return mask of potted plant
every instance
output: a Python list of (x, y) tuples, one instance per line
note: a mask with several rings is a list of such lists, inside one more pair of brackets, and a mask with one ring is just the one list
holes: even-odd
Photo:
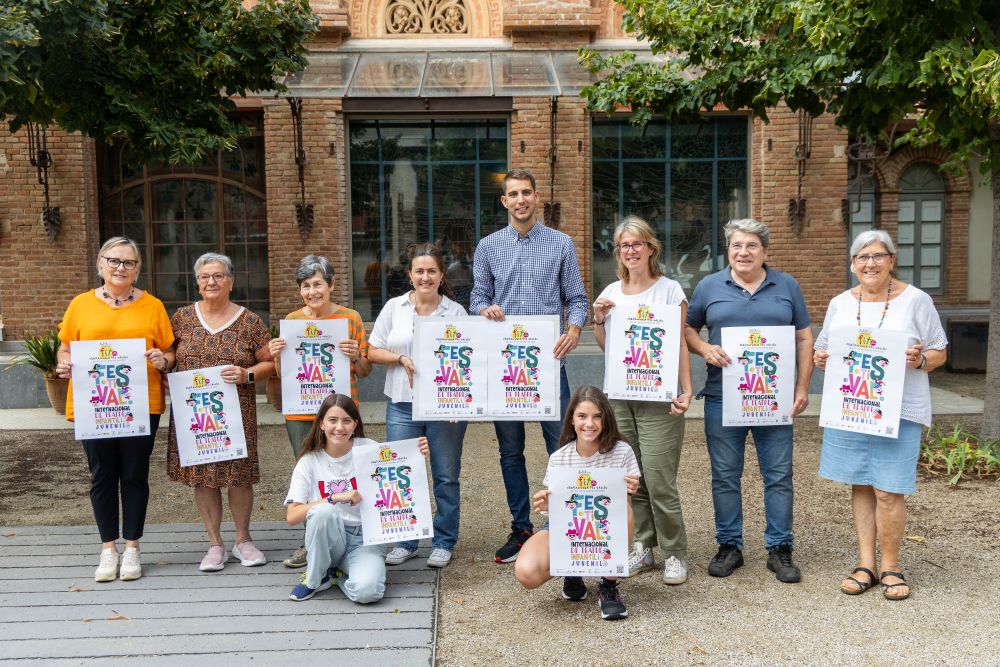
[(31, 365), (38, 369), (44, 377), (47, 395), (53, 408), (60, 414), (65, 414), (69, 383), (68, 379), (59, 378), (56, 373), (57, 359), (57, 353), (61, 345), (57, 330), (54, 329), (42, 335), (27, 335), (24, 342), (27, 352), (14, 358), (12, 366), (21, 365)]
[[(267, 378), (265, 388), (265, 392), (269, 403), (280, 413), (282, 409), (282, 399), (280, 377), (275, 373)], [(279, 335), (279, 330), (276, 325), (272, 324), (268, 327), (271, 338), (277, 338)]]

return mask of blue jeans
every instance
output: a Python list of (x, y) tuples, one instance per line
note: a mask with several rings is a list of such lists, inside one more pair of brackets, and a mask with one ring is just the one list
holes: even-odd
[[(524, 421), (496, 421), (494, 424), (499, 446), (501, 469), (504, 481), (508, 505), (512, 516), (512, 528), (516, 530), (532, 530), (530, 515), (530, 491), (524, 454), (525, 444)], [(564, 415), (568, 407), (570, 396), (569, 385), (565, 367), (562, 366), (560, 376), (560, 420), (540, 422), (547, 451), (550, 456), (558, 447), (558, 439), (562, 428)]]
[[(425, 436), (428, 440), (436, 511), (433, 522), (432, 547), (453, 550), (458, 539), (460, 518), (460, 476), (462, 449), (468, 422), (428, 421), (412, 421), (412, 403), (388, 401), (386, 410), (387, 441), (403, 440)], [(418, 540), (397, 543), (401, 547), (414, 551), (417, 547)]]
[(752, 432), (760, 470), (763, 479), (766, 526), (764, 535), (766, 546), (771, 548), (784, 544), (792, 546), (793, 500), (793, 426), (722, 426), (722, 402), (720, 398), (705, 397), (705, 430), (712, 474), (712, 489), (717, 543), (732, 544), (743, 550), (743, 520), (741, 490), (741, 479), (744, 467), (746, 437), (748, 432)]
[(337, 578), (336, 582), (346, 597), (355, 602), (364, 604), (378, 601), (384, 596), (386, 575), (385, 564), (385, 548), (381, 545), (363, 546), (363, 536), (361, 526), (346, 525), (332, 505), (325, 503), (311, 507), (308, 512), (305, 536), (305, 545), (308, 552), (305, 585), (313, 589), (318, 588), (323, 578), (331, 568), (337, 568), (345, 574)]

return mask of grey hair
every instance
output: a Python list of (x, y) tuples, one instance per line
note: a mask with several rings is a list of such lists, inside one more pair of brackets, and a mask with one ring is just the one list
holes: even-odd
[(306, 280), (310, 278), (318, 272), (321, 273), (328, 285), (332, 285), (334, 276), (334, 269), (328, 260), (324, 256), (308, 255), (301, 259), (295, 275), (296, 282), (299, 286)]
[(889, 254), (896, 255), (896, 249), (891, 237), (887, 232), (881, 229), (873, 229), (858, 233), (851, 245), (850, 252), (850, 257), (853, 259), (864, 248), (875, 243), (882, 243)]
[(727, 248), (729, 246), (732, 235), (736, 232), (741, 232), (758, 236), (764, 248), (769, 248), (769, 230), (766, 224), (750, 218), (744, 219), (737, 219), (729, 221), (723, 228)]
[(135, 257), (138, 261), (137, 269), (141, 271), (142, 261), (142, 256), (138, 246), (134, 240), (123, 236), (115, 236), (105, 241), (98, 252), (96, 264), (97, 277), (103, 280), (103, 276), (101, 272), (100, 261), (105, 254), (113, 248), (122, 245), (128, 246), (132, 251)]
[(194, 263), (194, 274), (196, 279), (201, 269), (207, 264), (216, 262), (223, 265), (228, 277), (234, 277), (232, 260), (228, 256), (221, 254), (212, 252), (208, 252), (200, 256)]

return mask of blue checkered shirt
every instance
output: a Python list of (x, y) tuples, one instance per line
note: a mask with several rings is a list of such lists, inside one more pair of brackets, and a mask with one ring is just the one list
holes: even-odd
[(537, 222), (523, 239), (510, 224), (480, 240), (475, 251), (473, 266), (474, 285), (470, 296), (470, 313), (475, 314), (494, 304), (499, 305), (506, 315), (559, 315), (561, 332), (565, 331), (562, 310), (566, 310), (566, 323), (583, 327), (586, 322), (589, 304), (581, 276), (575, 247), (571, 237)]

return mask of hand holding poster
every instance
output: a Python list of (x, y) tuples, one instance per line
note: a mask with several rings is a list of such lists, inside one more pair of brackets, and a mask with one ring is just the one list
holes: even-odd
[(905, 352), (908, 342), (907, 335), (901, 332), (869, 328), (847, 327), (830, 331), (829, 342), (819, 426), (897, 438), (902, 405), (902, 394), (906, 365)]
[(236, 385), (223, 382), (221, 372), (228, 365), (208, 368), (174, 372), (167, 375), (171, 397), (171, 411), (176, 435), (180, 466), (185, 467), (247, 457), (246, 440)]
[(605, 376), (604, 389), (609, 398), (650, 401), (672, 401), (678, 385), (678, 371), (681, 328), (681, 308), (676, 305), (646, 303), (639, 299), (626, 297), (618, 300), (607, 316), (605, 346)]
[(79, 440), (147, 435), (150, 430), (147, 365), (144, 339), (115, 339), (99, 341), (74, 341), (70, 344), (72, 376), (75, 438)]
[(723, 426), (758, 425), (790, 425), (794, 398), (796, 363), (795, 330), (793, 326), (766, 326), (762, 327), (723, 327), (721, 331), (721, 346), (733, 361), (722, 369), (723, 393)]
[(550, 468), (549, 472), (550, 572), (551, 576), (628, 576), (628, 553), (627, 493), (625, 480), (626, 468)]
[(444, 318), (436, 317), (417, 317), (415, 321), (414, 341), (415, 369), (413, 399), (414, 419), (480, 419), (486, 417), (487, 389), (486, 319), (479, 317)]
[(360, 506), (364, 545), (379, 544), (433, 537), (433, 527), (425, 458), (420, 452), (417, 438), (385, 443), (354, 445), (353, 459), (358, 490), (362, 498)]
[(280, 320), (280, 335), (287, 342), (280, 355), (282, 398), (282, 413), (286, 415), (314, 415), (322, 401), (331, 393), (351, 395), (350, 360), (338, 349), (338, 344), (349, 337), (347, 320), (343, 319), (328, 320)]
[(487, 323), (491, 334), (486, 352), (488, 356), (488, 413), (494, 419), (553, 421), (561, 419), (560, 402), (560, 366), (553, 352), (559, 333), (559, 325), (557, 316), (508, 316), (505, 321)]

